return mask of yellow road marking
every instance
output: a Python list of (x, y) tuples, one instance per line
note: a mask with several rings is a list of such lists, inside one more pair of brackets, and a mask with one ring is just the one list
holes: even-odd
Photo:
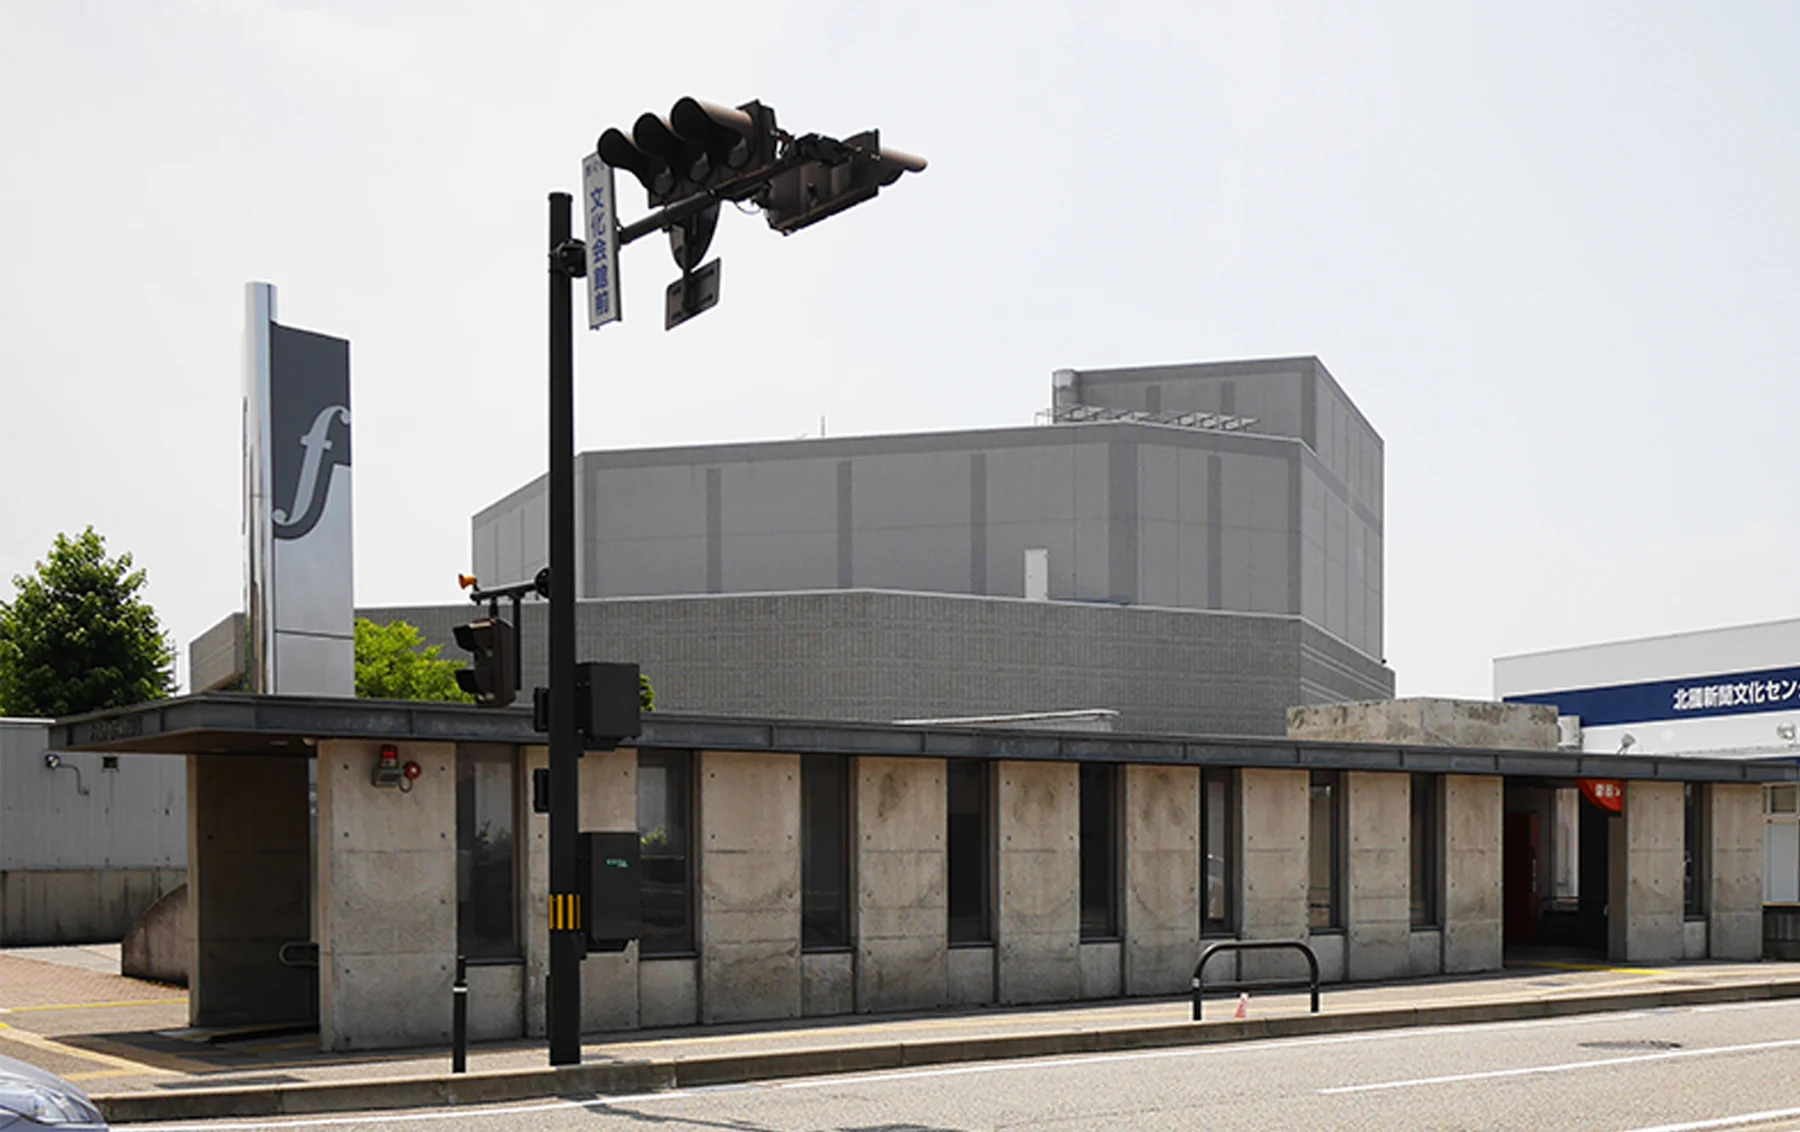
[(75, 1057), (139, 1074), (168, 1073), (172, 1071), (157, 1068), (124, 1058), (90, 1051), (23, 1030), (0, 1023), (0, 1031), (4, 1031), (4, 1037), (8, 1040), (62, 1055)]
[(76, 1082), (110, 1079), (143, 1075), (149, 1073), (158, 1073), (167, 1071), (144, 1067), (132, 1069), (122, 1069), (100, 1070), (67, 1074), (62, 1075), (65, 1080)]
[(1647, 976), (1665, 976), (1672, 973), (1664, 970), (1615, 966), (1603, 964), (1589, 964), (1554, 962), (1535, 962), (1520, 965), (1529, 968), (1545, 968), (1576, 971), (1598, 971)]
[(185, 1004), (187, 999), (185, 995), (150, 1000), (128, 1000), (101, 1002), (39, 1005), (3, 1008), (0, 1012), (9, 1014), (47, 1011), (136, 1007), (169, 1004)]

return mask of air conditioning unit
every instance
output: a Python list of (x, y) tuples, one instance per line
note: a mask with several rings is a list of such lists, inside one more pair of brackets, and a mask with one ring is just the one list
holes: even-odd
[(1583, 742), (1580, 716), (1566, 715), (1559, 715), (1557, 720), (1558, 732), (1558, 749), (1568, 751), (1581, 751)]

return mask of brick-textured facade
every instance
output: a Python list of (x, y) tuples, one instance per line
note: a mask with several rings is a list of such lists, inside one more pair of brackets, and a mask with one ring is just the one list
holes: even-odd
[[(659, 707), (681, 712), (876, 721), (1098, 708), (1118, 710), (1118, 731), (1284, 735), (1287, 708), (1298, 704), (1387, 698), (1393, 694), (1393, 672), (1298, 617), (868, 590), (617, 599), (579, 603), (578, 654), (582, 660), (636, 660), (655, 683)], [(460, 657), (451, 630), (480, 612), (466, 605), (359, 610), (375, 621), (407, 620), (448, 657)], [(522, 610), (524, 686), (545, 684), (546, 606), (533, 602)]]

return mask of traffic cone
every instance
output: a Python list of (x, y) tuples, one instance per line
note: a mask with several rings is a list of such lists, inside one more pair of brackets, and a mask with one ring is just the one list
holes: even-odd
[(1247, 1018), (1249, 996), (1247, 992), (1241, 992), (1238, 1001), (1234, 1017), (1238, 1020), (1243, 1020)]

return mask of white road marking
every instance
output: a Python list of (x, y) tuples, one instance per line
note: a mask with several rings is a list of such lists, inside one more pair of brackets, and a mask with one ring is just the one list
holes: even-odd
[(214, 1122), (183, 1124), (146, 1123), (128, 1126), (152, 1128), (159, 1132), (259, 1132), (263, 1130), (334, 1127), (354, 1125), (409, 1123), (442, 1120), (466, 1120), (472, 1118), (520, 1115), (688, 1097), (711, 1092), (726, 1091), (738, 1086), (726, 1086), (716, 1089), (674, 1090), (614, 1096), (599, 1095), (587, 1100), (558, 1100), (499, 1107), (473, 1106), (455, 1106), (427, 1111), (386, 1114), (376, 1111), (356, 1116), (256, 1122)]
[(1631, 1130), (1631, 1132), (1701, 1132), (1699, 1130), (1737, 1127), (1800, 1116), (1800, 1107), (1780, 1110), (1771, 1110), (1676, 1124), (1669, 1124)]
[[(1643, 1010), (1503, 1022), (1374, 1031), (1351, 1034), (1248, 1041), (1157, 1050), (1090, 1054), (1051, 1059), (1019, 1059), (927, 1068), (746, 1083), (612, 1096), (600, 1095), (581, 1101), (553, 1101), (501, 1107), (463, 1106), (387, 1115), (375, 1110), (358, 1116), (240, 1122), (131, 1125), (161, 1132), (274, 1132), (296, 1129), (408, 1123), (450, 1119), (459, 1120), (670, 1100), (748, 1089), (801, 1090), (890, 1081), (1188, 1057), (1249, 1054), (1278, 1049), (1414, 1039), (1473, 1032), (1483, 1033), (1615, 1023), (1688, 1010), (1748, 1009), (1776, 1005), (1800, 1006), (1800, 1002), (1760, 1000), (1752, 1003), (1726, 1004), (1710, 1007)], [(1800, 1045), (1800, 1038), (1788, 1041), (1706, 1050), (1684, 1050), (1553, 1067), (1498, 1071), (1494, 1073), (1324, 1089), (1326, 1093), (1356, 1092), (1466, 1079), (1563, 1071), (1626, 1062)]]
[(1800, 1046), (1800, 1038), (1730, 1046), (1672, 1050), (1634, 1056), (1476, 1072), (1443, 1076), (1324, 1088), (1317, 1091), (1322, 1095), (1339, 1095), (1513, 1077), (1554, 1074), (1639, 1063), (1762, 1051)]

